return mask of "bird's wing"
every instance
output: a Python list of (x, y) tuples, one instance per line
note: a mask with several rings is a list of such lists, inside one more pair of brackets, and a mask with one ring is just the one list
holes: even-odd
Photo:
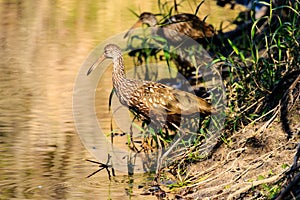
[(188, 115), (199, 112), (208, 114), (211, 113), (212, 109), (211, 104), (210, 104), (205, 100), (195, 95), (184, 91), (178, 90), (174, 90), (173, 92), (173, 96), (176, 98), (179, 103), (178, 104), (178, 108), (179, 106), (182, 112), (182, 115)]
[(146, 82), (142, 87), (134, 92), (130, 101), (130, 105), (134, 107), (138, 110), (144, 113), (149, 113), (150, 111), (155, 114), (164, 115), (162, 114), (173, 115), (179, 114), (184, 115), (188, 115), (199, 112), (205, 113), (209, 113), (211, 108), (210, 104), (205, 101), (205, 100), (198, 97), (190, 93), (184, 91), (176, 90), (172, 88), (162, 84), (153, 82)]
[(165, 28), (177, 31), (178, 32), (186, 35), (194, 39), (208, 37), (212, 37), (214, 34), (214, 30), (213, 26), (202, 21), (196, 16), (192, 14), (180, 14), (172, 16), (163, 22), (162, 21), (162, 26)]

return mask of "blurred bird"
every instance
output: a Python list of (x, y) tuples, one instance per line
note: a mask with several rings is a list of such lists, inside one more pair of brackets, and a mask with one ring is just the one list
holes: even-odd
[(174, 15), (166, 19), (160, 24), (159, 24), (157, 19), (156, 19), (155, 15), (149, 12), (144, 12), (139, 16), (139, 20), (133, 25), (125, 35), (124, 38), (128, 37), (130, 35), (134, 28), (139, 27), (143, 24), (147, 24), (151, 27), (159, 27), (163, 28), (158, 30), (158, 34), (166, 38), (172, 42), (176, 42), (177, 43), (182, 41), (182, 36), (179, 34), (183, 34), (197, 41), (202, 40), (205, 38), (209, 38), (214, 37), (215, 31), (213, 26), (205, 22), (200, 20), (196, 15), (192, 14), (185, 13), (179, 14)]

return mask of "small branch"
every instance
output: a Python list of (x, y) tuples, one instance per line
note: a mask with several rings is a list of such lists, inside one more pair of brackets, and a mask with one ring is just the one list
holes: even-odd
[(280, 192), (280, 195), (274, 200), (280, 200), (287, 196), (287, 195), (291, 190), (293, 187), (297, 185), (300, 181), (300, 172), (294, 179), (292, 182), (290, 182), (286, 188)]
[(270, 183), (275, 181), (279, 179), (282, 174), (283, 173), (279, 174), (278, 174), (269, 178), (261, 180), (250, 182), (246, 186), (242, 188), (230, 195), (229, 195), (227, 199), (235, 199), (233, 198), (240, 194), (246, 192), (252, 188), (262, 184)]
[[(287, 188), (282, 189), (279, 195), (276, 199), (276, 200), (280, 200), (287, 196), (287, 194), (291, 191), (294, 186), (300, 182), (300, 173), (298, 173), (295, 177), (286, 187)], [(296, 151), (296, 155), (294, 156), (294, 160), (293, 164), (290, 168), (289, 171), (286, 172), (286, 174), (290, 174), (298, 169), (299, 169), (298, 163), (297, 165), (300, 155), (300, 143), (298, 143), (298, 146)]]

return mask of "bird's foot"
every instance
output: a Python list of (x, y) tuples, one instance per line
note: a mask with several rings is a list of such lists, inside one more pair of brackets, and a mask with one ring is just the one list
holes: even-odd
[(107, 172), (109, 177), (109, 180), (111, 180), (111, 174), (109, 168), (111, 168), (112, 174), (114, 176), (115, 176), (114, 167), (113, 169), (112, 165), (110, 165), (99, 162), (87, 159), (86, 160), (86, 161), (97, 164), (99, 165), (100, 169), (97, 170), (86, 177), (87, 178), (89, 178), (99, 172), (104, 169), (106, 169)]

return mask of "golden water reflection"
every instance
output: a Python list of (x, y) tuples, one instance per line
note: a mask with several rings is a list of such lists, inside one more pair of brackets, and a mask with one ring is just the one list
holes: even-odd
[[(0, 92), (0, 149), (1, 153), (0, 170), (0, 199), (83, 199), (123, 199), (132, 196), (136, 199), (149, 199), (148, 195), (144, 197), (136, 194), (140, 192), (137, 188), (139, 183), (145, 180), (146, 175), (139, 175), (135, 177), (133, 182), (126, 176), (120, 175), (110, 182), (105, 172), (100, 173), (89, 179), (84, 178), (98, 167), (83, 160), (92, 158), (83, 146), (76, 132), (73, 120), (72, 107), (72, 99), (73, 85), (77, 74), (82, 64), (91, 50), (99, 43), (112, 35), (125, 31), (136, 21), (136, 18), (127, 8), (140, 12), (145, 11), (158, 12), (156, 1), (119, 1), (115, 0), (107, 1), (92, 0), (88, 1), (62, 0), (42, 0), (38, 1), (30, 0), (0, 0)], [(199, 15), (203, 17), (214, 9), (208, 5)], [(212, 15), (208, 18), (213, 24), (217, 24), (223, 14), (213, 19)], [(197, 3), (190, 0), (184, 9), (191, 12), (191, 7)], [(221, 12), (226, 12), (222, 9), (216, 8)], [(109, 80), (107, 88), (111, 88)], [(129, 191), (133, 191), (131, 195)]]

